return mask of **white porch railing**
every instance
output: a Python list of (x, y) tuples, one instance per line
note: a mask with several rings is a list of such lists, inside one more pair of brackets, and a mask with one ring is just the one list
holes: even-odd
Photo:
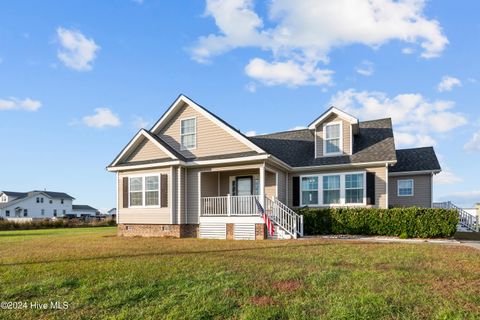
[[(259, 214), (255, 199), (260, 196), (230, 196), (208, 197), (202, 197), (201, 202), (201, 216), (258, 216)], [(264, 209), (269, 217), (274, 224), (279, 226), (294, 238), (299, 236), (303, 236), (303, 216), (299, 215), (276, 198), (271, 199), (265, 196)]]
[(456, 210), (458, 212), (459, 216), (459, 224), (467, 229), (475, 232), (479, 232), (480, 230), (480, 224), (476, 216), (472, 215), (466, 211), (454, 205), (452, 202), (448, 201), (449, 202), (445, 202), (433, 203), (433, 207), (436, 208), (440, 208), (452, 210)]
[(202, 197), (201, 205), (202, 203), (201, 214), (203, 216), (253, 216), (258, 215), (258, 211), (256, 206), (255, 199), (256, 196), (221, 196), (217, 197)]
[(276, 198), (270, 199), (267, 196), (265, 199), (265, 207), (268, 215), (273, 222), (281, 227), (294, 238), (297, 238), (297, 236), (303, 236), (303, 216), (299, 215), (284, 204)]

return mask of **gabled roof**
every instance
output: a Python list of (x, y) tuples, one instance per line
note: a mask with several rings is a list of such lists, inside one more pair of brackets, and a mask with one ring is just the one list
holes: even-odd
[(159, 137), (144, 129), (140, 129), (139, 131), (122, 150), (112, 162), (109, 166), (114, 166), (118, 164), (122, 159), (137, 147), (143, 137), (149, 140), (172, 159), (175, 160), (180, 160), (178, 159), (184, 160), (184, 157), (170, 146), (164, 141)]
[(423, 148), (418, 148), (402, 149), (396, 150), (397, 164), (389, 168), (389, 172), (395, 173), (406, 172), (431, 171), (437, 173), (441, 171), (441, 168), (435, 153), (433, 147), (421, 147)]
[(1, 191), (0, 194), (4, 194), (8, 196), (9, 197), (14, 197), (16, 198), (25, 197), (27, 193), (21, 192), (4, 191)]
[(33, 191), (23, 193), (15, 192), (3, 191), (3, 193), (7, 193), (8, 192), (12, 194), (21, 194), (22, 196), (15, 199), (15, 200), (0, 204), (0, 208), (8, 207), (14, 204), (19, 203), (23, 201), (28, 198), (35, 197), (42, 194), (52, 199), (68, 199), (72, 200), (76, 199), (67, 194), (62, 192), (44, 191), (35, 190)]
[(319, 123), (320, 123), (327, 118), (332, 114), (336, 114), (343, 119), (351, 123), (352, 124), (356, 124), (360, 121), (359, 120), (353, 116), (337, 108), (332, 106), (322, 114), (310, 124), (309, 123), (308, 129), (312, 130), (316, 128)]
[(219, 126), (223, 129), (229, 134), (241, 142), (242, 142), (255, 151), (260, 153), (264, 153), (264, 151), (252, 142), (244, 135), (238, 130), (216, 115), (212, 113), (202, 106), (196, 102), (181, 93), (176, 100), (172, 104), (162, 116), (154, 125), (150, 130), (154, 135), (158, 134), (159, 129), (182, 107), (183, 107), (185, 103), (207, 118)]
[(293, 167), (299, 167), (348, 164), (371, 162), (394, 162), (396, 159), (395, 147), (393, 135), (391, 118), (369, 121), (359, 122), (359, 133), (354, 138), (353, 154), (341, 156), (315, 158), (314, 155), (315, 142), (313, 133), (308, 129), (289, 131), (251, 137), (249, 139), (266, 151)]
[(72, 205), (72, 209), (75, 210), (85, 210), (98, 211), (97, 209), (92, 207), (88, 205)]

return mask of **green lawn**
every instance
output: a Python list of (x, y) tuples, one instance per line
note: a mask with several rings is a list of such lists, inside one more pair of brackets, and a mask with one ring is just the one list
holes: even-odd
[(41, 310), (28, 308), (21, 310), (0, 310), (0, 319), (42, 319), (59, 318), (85, 319), (100, 318), (123, 319), (147, 318), (194, 319), (204, 318), (271, 319), (285, 318), (302, 319), (322, 318), (327, 319), (480, 319), (480, 251), (471, 248), (445, 245), (421, 244), (388, 244), (325, 240), (273, 241), (225, 241), (190, 239), (128, 238), (115, 237), (115, 228), (89, 228), (0, 232), (0, 301), (19, 301), (45, 303), (56, 301), (70, 303), (67, 310)]

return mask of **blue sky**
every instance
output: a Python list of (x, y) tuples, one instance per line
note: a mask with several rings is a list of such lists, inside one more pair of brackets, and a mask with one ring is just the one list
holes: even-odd
[(265, 2), (244, 0), (224, 1), (27, 1), (20, 0), (0, 3), (0, 131), (1, 137), (0, 190), (20, 190), (45, 189), (69, 192), (79, 202), (106, 209), (115, 205), (114, 175), (104, 169), (141, 126), (150, 127), (180, 93), (184, 93), (246, 133), (265, 133), (305, 126), (332, 104), (357, 115), (362, 120), (391, 116), (394, 121), (398, 148), (434, 145), (444, 170), (435, 184), (435, 199), (452, 200), (464, 206), (480, 200), (478, 163), (480, 159), (480, 110), (477, 104), (480, 90), (480, 26), (478, 1), (412, 1), (396, 2), (380, 0), (373, 4), (358, 0), (290, 2), (279, 0)]

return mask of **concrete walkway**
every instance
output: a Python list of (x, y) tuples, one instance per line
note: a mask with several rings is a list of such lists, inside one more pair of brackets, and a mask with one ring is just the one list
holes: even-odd
[(313, 239), (331, 239), (336, 240), (359, 241), (371, 242), (384, 243), (427, 243), (434, 244), (453, 245), (457, 245), (468, 246), (480, 250), (480, 241), (459, 240), (453, 239), (417, 239), (419, 238), (411, 239), (401, 239), (397, 237), (373, 236), (367, 236), (345, 235), (320, 235), (318, 236), (306, 236), (300, 239), (310, 240)]

